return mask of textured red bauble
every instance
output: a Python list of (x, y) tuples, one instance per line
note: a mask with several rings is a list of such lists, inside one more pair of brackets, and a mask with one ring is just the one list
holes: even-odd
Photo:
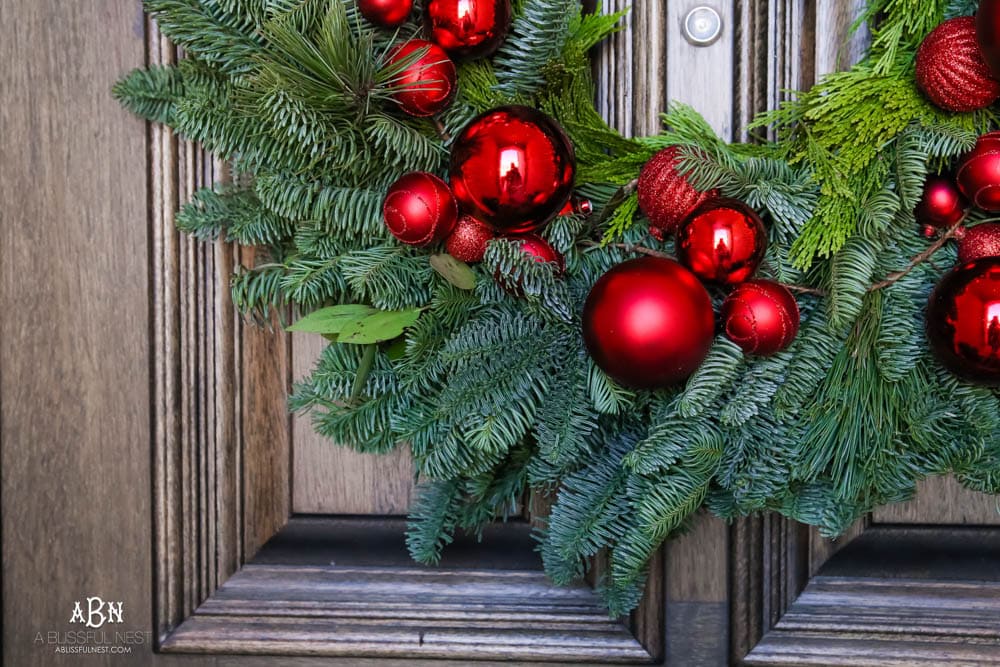
[(965, 156), (956, 174), (956, 181), (963, 194), (976, 206), (988, 211), (1000, 211), (1000, 131), (994, 131), (980, 137), (972, 151)]
[(511, 22), (512, 12), (510, 0), (429, 0), (426, 11), (426, 21), (430, 39), (447, 51), (451, 55), (458, 58), (478, 58), (488, 56), (494, 53), (507, 35)]
[(716, 190), (701, 192), (692, 187), (687, 180), (677, 169), (679, 158), (679, 149), (675, 146), (670, 146), (659, 151), (642, 167), (637, 184), (637, 196), (640, 209), (650, 222), (651, 232), (661, 240), (673, 233), (688, 215), (703, 202), (718, 195)]
[(953, 179), (938, 175), (932, 175), (927, 178), (924, 184), (922, 195), (914, 211), (917, 222), (936, 227), (950, 227), (960, 221), (964, 216), (969, 206), (968, 202), (962, 194)]
[[(432, 115), (444, 109), (450, 104), (456, 89), (456, 72), (455, 65), (444, 51), (437, 45), (424, 40), (414, 39), (397, 46), (389, 52), (388, 61), (390, 65), (401, 65), (408, 62), (393, 80), (393, 86), (397, 88), (393, 94), (394, 99), (407, 114), (420, 117)], [(414, 56), (419, 51), (422, 55)]]
[(463, 211), (489, 224), (502, 233), (520, 233), (539, 229), (561, 210), (571, 195), (575, 174), (575, 158), (572, 145), (558, 124), (542, 112), (523, 106), (505, 106), (488, 111), (471, 120), (453, 144), (449, 181)]
[(625, 386), (650, 389), (667, 387), (683, 380), (696, 370), (707, 354), (713, 340), (714, 318), (711, 301), (707, 291), (694, 275), (675, 261), (656, 257), (643, 257), (620, 264), (603, 275), (592, 288), (584, 305), (582, 325), (585, 344), (594, 362), (610, 376)]
[(468, 215), (462, 215), (455, 228), (448, 237), (446, 241), (446, 251), (453, 257), (464, 262), (473, 263), (479, 262), (483, 259), (488, 242), (496, 236), (493, 229), (484, 223)]
[(766, 356), (774, 354), (786, 348), (794, 339), (799, 329), (800, 317), (797, 302), (789, 289), (778, 283), (766, 280), (750, 280), (736, 286), (723, 303), (721, 310), (723, 329), (727, 337), (739, 346), (747, 354)]
[(424, 246), (444, 239), (454, 227), (457, 219), (457, 205), (447, 184), (435, 175), (422, 172), (411, 172), (398, 179), (389, 189), (383, 204), (383, 213), (385, 224), (394, 237), (407, 245)]
[(947, 368), (960, 377), (972, 382), (990, 385), (1000, 385), (1000, 256), (980, 259), (960, 265), (944, 276), (931, 295), (927, 311), (927, 331), (935, 356)]
[(767, 234), (762, 222), (754, 210), (737, 200), (722, 198), (707, 202), (693, 212), (678, 230), (676, 251), (680, 262), (703, 280), (723, 284), (734, 284), (742, 282), (752, 277), (763, 259), (767, 244)]
[(915, 73), (917, 85), (932, 103), (946, 111), (967, 112), (987, 107), (1000, 97), (1000, 82), (994, 79), (981, 53), (976, 38), (976, 20), (970, 16), (951, 19), (942, 23), (925, 38), (917, 52)]
[(980, 0), (975, 17), (977, 41), (983, 58), (994, 76), (1000, 78), (1000, 0)]
[(994, 222), (986, 222), (967, 228), (958, 242), (958, 258), (960, 263), (966, 263), (977, 259), (989, 257), (1000, 257), (1000, 223)]
[(413, 0), (358, 0), (358, 9), (365, 19), (378, 26), (388, 28), (397, 27), (406, 21), (409, 16), (413, 6)]

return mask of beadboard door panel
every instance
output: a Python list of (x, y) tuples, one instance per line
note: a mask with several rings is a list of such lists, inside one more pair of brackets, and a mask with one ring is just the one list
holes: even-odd
[[(491, 528), (482, 543), (460, 538), (437, 569), (417, 567), (406, 556), (402, 520), (413, 488), (407, 455), (376, 459), (344, 451), (312, 434), (306, 417), (288, 415), (284, 396), (318, 352), (320, 341), (242, 322), (228, 298), (228, 276), (237, 266), (253, 264), (253, 251), (188, 240), (173, 229), (173, 213), (197, 188), (228, 177), (225, 165), (163, 128), (145, 125), (118, 107), (108, 92), (116, 78), (135, 66), (171, 62), (179, 55), (142, 13), (139, 0), (3, 0), (0, 9), (0, 306), (0, 432), (3, 664), (264, 667), (547, 664), (786, 665), (1000, 664), (999, 590), (1000, 540), (995, 499), (962, 491), (950, 480), (928, 480), (913, 503), (879, 510), (835, 542), (777, 516), (754, 517), (729, 525), (706, 516), (654, 558), (646, 597), (630, 618), (608, 619), (589, 585), (555, 588), (543, 578), (530, 535), (530, 517)], [(632, 3), (625, 30), (598, 48), (599, 111), (626, 134), (653, 134), (669, 99), (690, 102), (726, 137), (739, 138), (750, 116), (860, 55), (868, 35), (847, 33), (864, 2), (855, 0), (659, 0)], [(126, 629), (149, 634), (127, 654), (57, 654), (45, 636), (79, 629), (69, 623), (73, 602), (91, 595), (124, 601)], [(724, 20), (721, 38), (709, 47), (694, 46), (681, 35), (680, 20), (700, 3), (712, 6)], [(624, 0), (602, 0), (605, 11), (625, 8)]]

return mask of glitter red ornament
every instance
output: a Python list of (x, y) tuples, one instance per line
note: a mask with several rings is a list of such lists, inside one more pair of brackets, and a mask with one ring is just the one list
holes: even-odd
[(425, 246), (444, 239), (454, 227), (457, 219), (457, 205), (446, 183), (435, 175), (422, 172), (411, 172), (398, 179), (389, 189), (383, 204), (383, 215), (386, 226), (395, 238), (408, 245)]
[(701, 192), (692, 187), (684, 176), (678, 172), (676, 168), (679, 158), (679, 149), (675, 146), (670, 146), (659, 151), (642, 167), (637, 184), (637, 196), (640, 209), (650, 222), (650, 232), (660, 240), (673, 233), (683, 221), (694, 209), (707, 200), (718, 195), (718, 191)]
[(988, 107), (1000, 97), (1000, 82), (994, 79), (982, 55), (976, 39), (976, 20), (970, 16), (951, 19), (942, 23), (925, 38), (917, 52), (915, 73), (917, 85), (932, 103), (946, 111), (967, 112)]
[(409, 16), (413, 6), (413, 0), (358, 0), (358, 8), (363, 17), (377, 26), (388, 28), (397, 27), (406, 21)]
[(975, 19), (977, 40), (982, 57), (995, 77), (1000, 77), (1000, 0), (980, 0)]
[(945, 367), (960, 377), (971, 382), (989, 385), (1000, 385), (1000, 257), (987, 257), (963, 264), (945, 275), (931, 295), (927, 311), (927, 332), (935, 356)]
[(452, 146), (450, 180), (453, 191), (463, 211), (490, 225), (500, 233), (522, 233), (539, 229), (561, 210), (571, 195), (575, 173), (575, 157), (571, 143), (557, 123), (542, 112), (523, 106), (505, 106), (488, 111), (471, 120)]
[(962, 194), (953, 179), (938, 175), (932, 175), (927, 178), (924, 184), (922, 195), (914, 211), (917, 222), (935, 227), (946, 228), (958, 223), (964, 216), (969, 206), (968, 202)]
[(588, 295), (583, 312), (583, 335), (586, 346), (595, 363), (615, 380), (625, 386), (651, 389), (667, 387), (683, 380), (696, 370), (707, 354), (713, 340), (714, 316), (708, 292), (692, 273), (673, 260), (656, 257), (642, 257), (617, 265), (598, 279)]
[(966, 263), (977, 259), (989, 257), (1000, 257), (1000, 223), (994, 222), (986, 222), (965, 229), (958, 243), (958, 259), (960, 263)]
[(392, 48), (388, 56), (388, 63), (403, 67), (393, 79), (393, 85), (398, 88), (393, 93), (393, 97), (406, 114), (419, 117), (432, 115), (444, 109), (450, 104), (456, 89), (456, 70), (454, 64), (443, 50), (435, 44), (424, 40), (414, 39)]
[(510, 0), (429, 0), (426, 11), (426, 23), (431, 40), (440, 46), (451, 55), (458, 58), (477, 58), (489, 56), (495, 52), (506, 36), (511, 23), (512, 12)]
[(972, 151), (965, 156), (956, 174), (956, 181), (962, 193), (976, 206), (988, 211), (1000, 211), (1000, 131), (994, 131), (980, 137)]
[(788, 347), (797, 335), (800, 319), (798, 305), (792, 293), (782, 284), (766, 280), (749, 280), (735, 287), (725, 300), (721, 309), (721, 319), (726, 336), (748, 354), (764, 356), (772, 355)]
[(679, 261), (703, 280), (721, 284), (734, 284), (742, 282), (752, 277), (763, 259), (767, 244), (767, 234), (762, 222), (754, 210), (737, 200), (722, 198), (708, 201), (693, 212), (677, 232), (677, 253)]
[(496, 237), (492, 228), (470, 216), (462, 215), (455, 228), (448, 237), (446, 241), (446, 250), (453, 258), (469, 263), (476, 263), (482, 261), (488, 242)]

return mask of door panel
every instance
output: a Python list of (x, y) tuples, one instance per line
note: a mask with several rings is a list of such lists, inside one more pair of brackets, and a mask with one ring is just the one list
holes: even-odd
[[(413, 488), (412, 462), (407, 448), (402, 447), (388, 455), (363, 454), (337, 445), (313, 431), (310, 415), (296, 414), (292, 419), (293, 476), (292, 481), (292, 510), (296, 513), (319, 514), (346, 514), (397, 515), (406, 514), (410, 505)], [(304, 377), (311, 371), (326, 342), (320, 335), (293, 334), (292, 339), (292, 365), (293, 381)]]
[[(224, 166), (160, 127), (146, 128), (116, 105), (107, 92), (116, 77), (133, 67), (177, 57), (133, 2), (4, 0), (0, 12), (0, 80), (5, 102), (0, 108), (0, 304), (0, 433), (2, 437), (3, 659), (11, 665), (108, 664), (212, 666), (412, 665), (415, 657), (516, 659), (518, 665), (556, 657), (591, 665), (623, 661), (692, 666), (734, 664), (911, 664), (919, 660), (989, 664), (998, 653), (996, 563), (1000, 560), (995, 499), (960, 490), (952, 480), (928, 480), (912, 503), (879, 510), (835, 542), (777, 516), (754, 517), (731, 526), (704, 516), (653, 563), (650, 588), (637, 615), (618, 623), (606, 619), (589, 588), (552, 589), (539, 576), (525, 522), (495, 528), (482, 544), (458, 543), (441, 570), (418, 569), (407, 561), (398, 518), (410, 502), (411, 476), (406, 454), (378, 459), (342, 450), (311, 433), (306, 419), (287, 415), (284, 397), (290, 380), (307, 372), (321, 341), (247, 325), (238, 320), (226, 293), (228, 274), (253, 256), (227, 245), (194, 243), (174, 232), (171, 214), (196, 188), (227, 176)], [(745, 0), (714, 3), (726, 21), (723, 39), (705, 50), (682, 40), (678, 21), (694, 2), (635, 2), (625, 30), (601, 48), (599, 109), (618, 127), (632, 134), (652, 134), (668, 98), (692, 102), (724, 135), (737, 134), (751, 114), (857, 57), (867, 36), (845, 37), (862, 1)], [(166, 648), (195, 654), (154, 653), (151, 640), (126, 655), (57, 656), (36, 632), (68, 632), (72, 602), (90, 594), (124, 601), (126, 630), (147, 631)], [(507, 605), (482, 616), (469, 599)], [(265, 651), (274, 655), (214, 655), (215, 651)], [(367, 520), (300, 516), (368, 514)], [(603, 0), (608, 11), (626, 6), (621, 0)]]

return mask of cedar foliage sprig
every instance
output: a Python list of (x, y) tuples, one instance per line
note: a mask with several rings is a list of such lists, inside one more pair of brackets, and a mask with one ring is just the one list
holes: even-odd
[[(231, 286), (235, 307), (257, 320), (332, 304), (363, 303), (385, 311), (420, 308), (420, 317), (397, 344), (328, 344), (310, 375), (297, 382), (290, 407), (312, 411), (316, 431), (362, 452), (386, 452), (408, 442), (422, 486), (412, 513), (407, 543), (414, 559), (433, 564), (457, 531), (479, 532), (488, 522), (511, 515), (529, 485), (556, 491), (557, 499), (539, 534), (542, 563), (557, 584), (580, 578), (598, 552), (608, 556), (598, 584), (613, 614), (625, 613), (640, 600), (649, 556), (703, 506), (725, 518), (772, 510), (836, 535), (876, 505), (908, 498), (921, 477), (952, 472), (971, 489), (1000, 493), (1000, 406), (997, 391), (963, 384), (940, 367), (928, 352), (921, 310), (940, 270), (955, 259), (947, 244), (926, 258), (927, 242), (914, 233), (913, 209), (926, 174), (962, 154), (995, 119), (990, 111), (955, 116), (930, 107), (913, 86), (913, 55), (922, 37), (944, 17), (973, 12), (971, 0), (870, 0), (864, 19), (872, 26), (873, 46), (866, 60), (798, 95), (754, 124), (775, 139), (754, 145), (727, 145), (689, 106), (673, 105), (655, 137), (623, 138), (594, 109), (589, 50), (617, 29), (621, 15), (586, 14), (567, 0), (519, 0), (512, 32), (496, 59), (459, 64), (456, 101), (434, 120), (406, 118), (391, 103), (399, 71), (385, 61), (388, 47), (419, 32), (416, 20), (390, 32), (365, 24), (352, 0), (145, 0), (160, 26), (189, 56), (176, 65), (133, 71), (114, 87), (123, 105), (233, 161), (236, 184), (201, 190), (176, 218), (180, 229), (202, 239), (223, 238), (256, 247), (257, 263), (234, 274)], [(750, 358), (722, 337), (687, 385), (654, 392), (621, 388), (588, 358), (580, 334), (580, 311), (589, 289), (602, 273), (639, 252), (668, 255), (672, 248), (647, 237), (635, 194), (635, 180), (644, 162), (665, 145), (681, 146), (680, 168), (695, 186), (744, 200), (767, 217), (770, 244), (762, 274), (798, 286), (803, 327), (791, 347), (768, 359)], [(579, 190), (595, 201), (594, 217), (557, 219), (543, 232), (566, 257), (566, 275), (527, 259), (508, 241), (491, 242), (484, 263), (471, 269), (475, 287), (454, 285), (430, 266), (427, 252), (402, 246), (388, 235), (379, 212), (386, 187), (407, 170), (444, 172), (450, 142), (473, 115), (506, 102), (534, 105), (557, 117), (576, 145)]]

